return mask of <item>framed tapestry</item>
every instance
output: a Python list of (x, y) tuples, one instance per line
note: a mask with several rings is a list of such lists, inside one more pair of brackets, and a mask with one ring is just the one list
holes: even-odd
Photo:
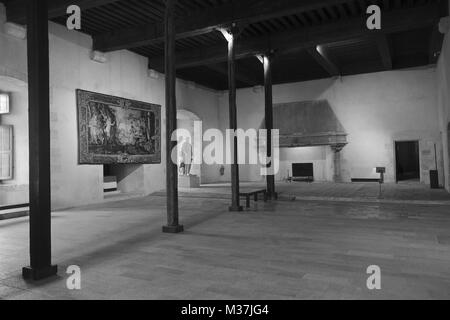
[(76, 93), (77, 97), (79, 148), (79, 164), (152, 164), (161, 163), (161, 106), (102, 94), (77, 89)]

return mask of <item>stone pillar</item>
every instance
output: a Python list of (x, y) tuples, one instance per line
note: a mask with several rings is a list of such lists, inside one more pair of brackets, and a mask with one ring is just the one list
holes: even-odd
[(345, 145), (346, 144), (334, 144), (336, 145), (331, 145), (331, 148), (334, 154), (334, 167), (333, 182), (338, 183), (339, 183), (343, 182), (341, 172), (341, 152)]

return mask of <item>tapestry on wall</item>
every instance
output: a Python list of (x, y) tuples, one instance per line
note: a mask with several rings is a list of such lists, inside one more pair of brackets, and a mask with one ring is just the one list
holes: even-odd
[(77, 89), (78, 126), (79, 142), (79, 164), (150, 164), (161, 163), (161, 106), (87, 91)]

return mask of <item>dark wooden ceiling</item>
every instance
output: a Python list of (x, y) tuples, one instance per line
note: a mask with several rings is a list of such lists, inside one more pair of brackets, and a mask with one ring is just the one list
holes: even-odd
[[(237, 58), (237, 87), (249, 87), (263, 84), (263, 72), (261, 63), (254, 55), (270, 51), (275, 51), (273, 78), (274, 84), (325, 78), (335, 76), (365, 73), (427, 65), (435, 63), (439, 55), (443, 37), (437, 30), (439, 18), (448, 14), (448, 0), (241, 0), (178, 0), (176, 15), (177, 19), (177, 73), (179, 77), (218, 90), (227, 90), (226, 41), (216, 27), (227, 27), (234, 21), (243, 31), (238, 39)], [(65, 25), (66, 19), (65, 8), (70, 4), (79, 4), (82, 9), (82, 31), (94, 38), (94, 49), (104, 51), (127, 49), (149, 58), (149, 68), (163, 72), (163, 57), (164, 53), (163, 34), (164, 0), (49, 0), (49, 17), (55, 22)], [(5, 0), (9, 22), (25, 23), (25, 0)], [(378, 4), (382, 10), (382, 31), (369, 31), (366, 27), (366, 8), (371, 4)], [(320, 45), (320, 54), (315, 47)]]

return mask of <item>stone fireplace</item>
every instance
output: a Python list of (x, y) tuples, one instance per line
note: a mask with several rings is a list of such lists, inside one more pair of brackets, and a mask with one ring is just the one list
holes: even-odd
[(317, 101), (308, 101), (278, 104), (274, 108), (274, 128), (280, 129), (280, 148), (289, 148), (329, 146), (333, 154), (332, 165), (333, 169), (332, 180), (336, 182), (342, 182), (341, 167), (341, 151), (347, 144), (347, 134), (344, 129), (327, 100), (319, 100)]

